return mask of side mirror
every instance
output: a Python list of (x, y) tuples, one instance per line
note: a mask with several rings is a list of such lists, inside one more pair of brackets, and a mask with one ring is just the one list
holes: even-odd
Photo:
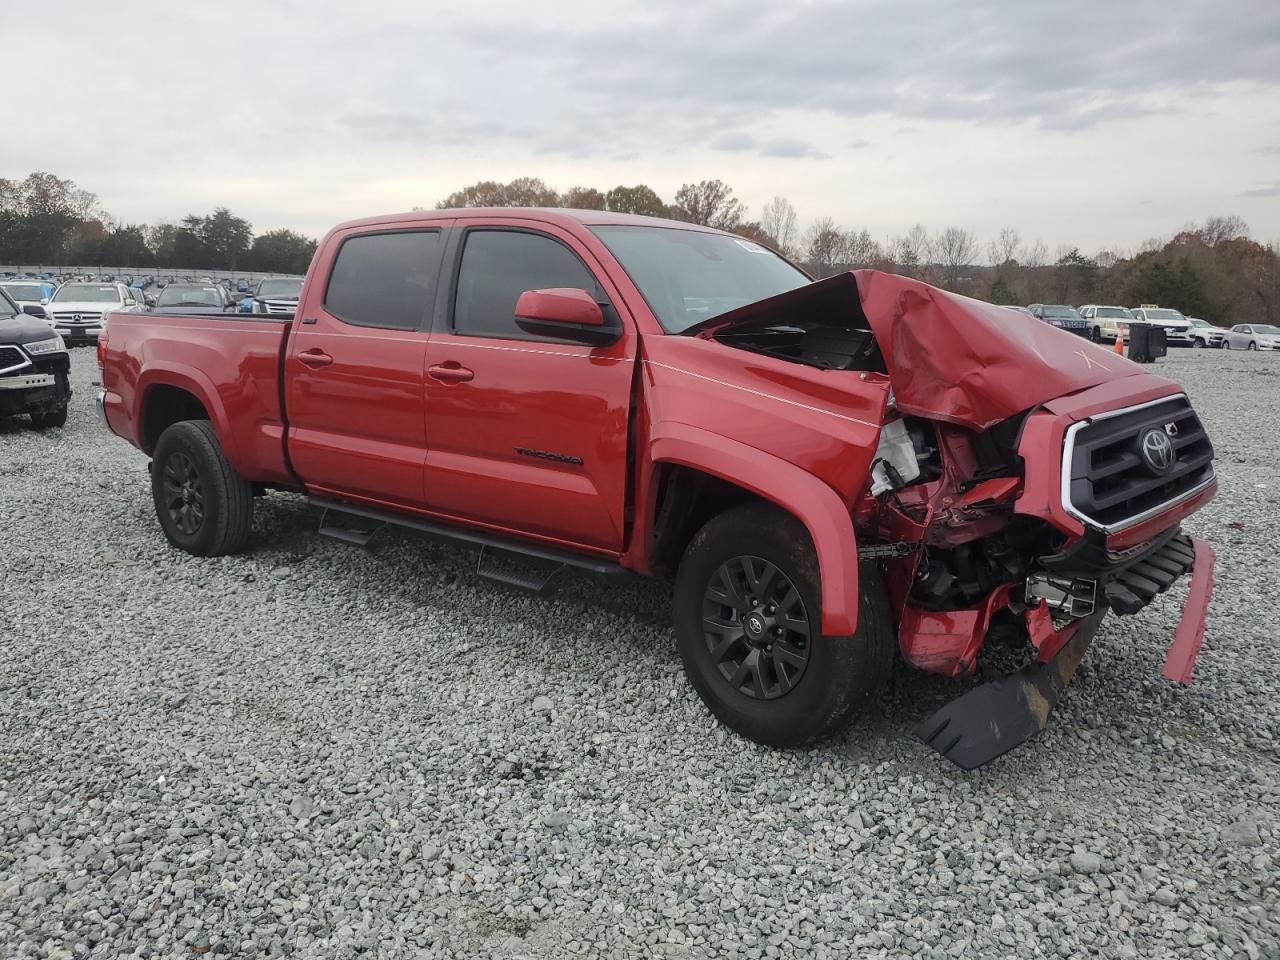
[(45, 318), (46, 314), (44, 310), (41, 306), (31, 303), (22, 304), (22, 312), (34, 316)]
[(622, 336), (620, 326), (606, 325), (603, 308), (587, 290), (575, 288), (549, 288), (524, 291), (518, 299), (515, 310), (515, 320), (518, 327), (527, 333), (594, 346), (606, 346), (615, 342)]

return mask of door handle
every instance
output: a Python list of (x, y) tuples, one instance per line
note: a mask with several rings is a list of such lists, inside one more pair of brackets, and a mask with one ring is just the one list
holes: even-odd
[(445, 383), (458, 383), (470, 381), (474, 378), (474, 372), (470, 369), (463, 367), (455, 361), (449, 361), (444, 364), (430, 366), (427, 372), (432, 378)]
[(327, 366), (333, 363), (333, 357), (318, 348), (313, 348), (297, 355), (298, 360), (305, 365), (312, 368), (318, 368)]

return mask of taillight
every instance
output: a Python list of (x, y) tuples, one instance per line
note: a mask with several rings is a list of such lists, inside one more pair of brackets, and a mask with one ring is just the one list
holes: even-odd
[(107, 332), (105, 327), (100, 331), (97, 339), (96, 352), (97, 363), (101, 371), (104, 367), (107, 347)]

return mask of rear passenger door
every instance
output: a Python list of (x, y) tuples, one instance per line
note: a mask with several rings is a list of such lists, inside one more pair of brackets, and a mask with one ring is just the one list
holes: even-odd
[[(539, 222), (461, 220), (451, 244), (452, 276), (447, 299), (442, 299), (427, 353), (427, 447), (426, 494), (431, 510), (459, 519), (575, 545), (620, 552), (624, 538), (629, 412), (637, 338), (620, 296), (587, 249), (568, 232)], [(609, 346), (596, 347), (524, 333), (514, 322), (515, 303), (524, 290), (559, 287), (586, 289), (603, 305), (607, 321), (621, 325), (621, 338)]]
[(353, 227), (328, 244), (311, 277), (318, 288), (305, 290), (284, 360), (290, 456), (294, 468), (312, 492), (336, 493), (380, 504), (421, 508), (424, 502), (423, 471), (426, 456), (423, 381), (426, 346), (439, 276), (447, 221), (433, 221), (422, 226)]

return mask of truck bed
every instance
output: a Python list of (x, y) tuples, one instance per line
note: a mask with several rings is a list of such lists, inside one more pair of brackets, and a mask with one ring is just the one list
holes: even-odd
[(180, 387), (200, 398), (224, 445), (228, 459), (241, 474), (267, 481), (291, 485), (295, 482), (287, 464), (284, 441), (285, 422), (281, 388), (282, 359), (293, 317), (274, 318), (262, 315), (145, 313), (111, 315), (107, 323), (105, 355), (122, 361), (105, 363), (103, 409), (109, 428), (149, 454), (165, 424), (147, 421), (148, 389), (164, 389), (161, 383)]

